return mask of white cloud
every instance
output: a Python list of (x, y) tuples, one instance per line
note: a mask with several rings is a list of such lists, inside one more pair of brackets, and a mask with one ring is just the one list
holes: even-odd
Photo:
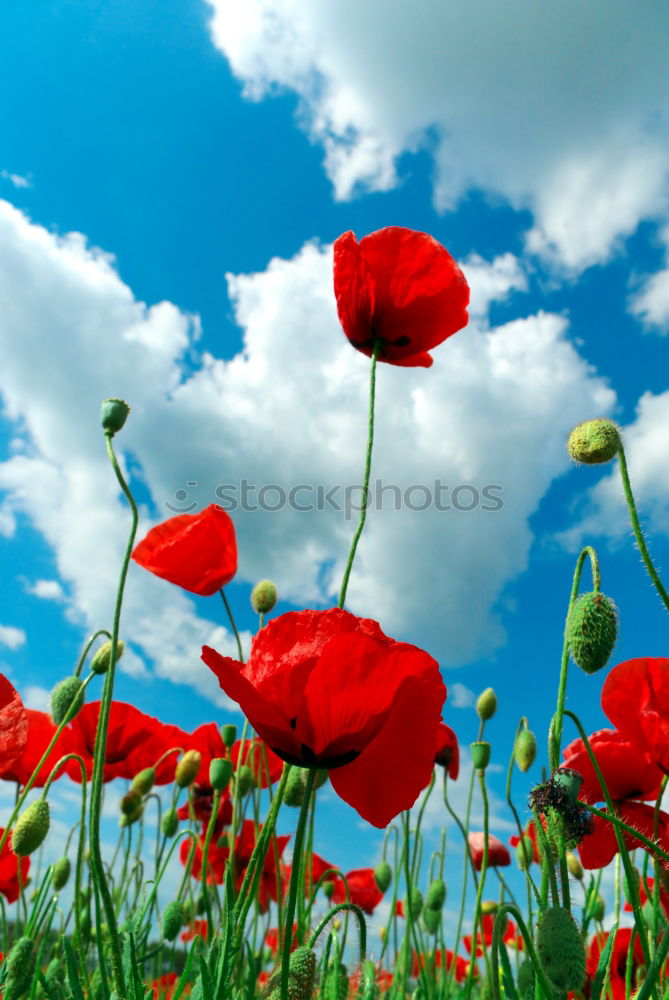
[(38, 711), (49, 712), (50, 708), (50, 691), (47, 689), (38, 685), (28, 685), (21, 690), (21, 697), (23, 702), (26, 707)]
[[(32, 224), (8, 204), (0, 202), (0, 292), (7, 305), (0, 329), (0, 355), (5, 405), (25, 442), (0, 468), (6, 518), (25, 511), (53, 549), (60, 580), (67, 584), (69, 616), (89, 629), (110, 626), (118, 568), (131, 520), (105, 456), (97, 415), (101, 398), (117, 394), (132, 402), (132, 415), (116, 442), (120, 453), (132, 453), (162, 518), (168, 513), (164, 506), (186, 482), (198, 484), (188, 492), (203, 506), (216, 500), (216, 487), (246, 480), (252, 484), (345, 486), (359, 481), (364, 447), (368, 363), (350, 348), (338, 326), (331, 285), (331, 250), (308, 244), (292, 261), (273, 260), (263, 273), (227, 277), (235, 314), (244, 331), (244, 350), (228, 362), (205, 353), (185, 375), (181, 357), (199, 328), (168, 302), (147, 309), (119, 279), (107, 254), (87, 248), (82, 236), (57, 237)], [(378, 421), (373, 476), (387, 486), (462, 488), (463, 505), (486, 484), (500, 486), (505, 507), (497, 511), (393, 510), (389, 492), (383, 510), (371, 511), (350, 585), (348, 604), (354, 612), (377, 617), (388, 632), (425, 645), (447, 666), (464, 663), (497, 647), (505, 638), (496, 605), (506, 585), (525, 568), (533, 536), (527, 523), (556, 474), (568, 467), (564, 443), (568, 429), (594, 411), (608, 412), (615, 397), (568, 342), (566, 318), (538, 312), (490, 330), (483, 305), (524, 287), (519, 263), (507, 254), (488, 265), (476, 256), (468, 265), (478, 317), (435, 352), (435, 364), (428, 372), (381, 365), (378, 382)], [(236, 510), (233, 514), (239, 540), (241, 581), (274, 578), (283, 596), (299, 605), (334, 602), (354, 524), (337, 510), (303, 512), (285, 509), (273, 513)], [(186, 594), (131, 565), (122, 634), (133, 643), (124, 668), (137, 675), (149, 660), (159, 676), (192, 684), (210, 697), (223, 697), (198, 655), (203, 641), (234, 654), (231, 636), (221, 625), (219, 602), (212, 603), (212, 621), (198, 615)], [(140, 534), (150, 526), (144, 511)]]
[(476, 693), (460, 682), (456, 682), (448, 685), (448, 703), (451, 708), (466, 708), (473, 707), (476, 702)]
[(26, 641), (26, 634), (24, 630), (13, 626), (0, 625), (0, 645), (6, 646), (10, 649), (15, 650), (24, 645)]
[(0, 178), (9, 181), (16, 189), (26, 189), (32, 187), (31, 180), (27, 177), (2, 169), (4, 170), (0, 170)]
[(38, 579), (34, 583), (26, 585), (26, 592), (31, 595), (43, 599), (59, 602), (63, 601), (65, 597), (63, 589), (60, 583), (56, 580)]
[(317, 5), (307, 0), (210, 0), (212, 38), (253, 100), (284, 89), (295, 92), (301, 100), (300, 122), (324, 149), (324, 164), (338, 198), (349, 198), (359, 189), (386, 190), (398, 183), (397, 161), (400, 154), (426, 148), (435, 159), (435, 205), (450, 209), (467, 190), (478, 187), (536, 214), (529, 247), (574, 272), (607, 258), (642, 219), (665, 214), (669, 155), (666, 137), (669, 96), (665, 83), (669, 17), (664, 6), (645, 2), (633, 19), (622, 0), (554, 5), (515, 0), (501, 6), (493, 0), (476, 0), (465, 7), (432, 0), (416, 0), (410, 7), (398, 0), (322, 0)]
[[(644, 327), (648, 330), (665, 335), (669, 332), (669, 266), (650, 276), (635, 289), (629, 298), (629, 309), (631, 313), (639, 318)], [(666, 263), (669, 265), (669, 226), (666, 226), (660, 236), (666, 248)]]

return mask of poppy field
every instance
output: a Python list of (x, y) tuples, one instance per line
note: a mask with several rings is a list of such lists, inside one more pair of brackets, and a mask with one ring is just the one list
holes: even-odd
[[(55, 685), (49, 713), (26, 708), (10, 681), (0, 674), (0, 777), (15, 788), (15, 804), (0, 830), (0, 900), (2, 907), (0, 989), (5, 1000), (304, 1000), (477, 998), (519, 1000), (562, 998), (663, 1000), (669, 996), (669, 815), (660, 808), (669, 770), (669, 660), (643, 657), (616, 663), (618, 609), (601, 588), (598, 553), (588, 544), (577, 557), (572, 581), (565, 581), (565, 627), (560, 672), (553, 678), (556, 708), (547, 734), (533, 733), (521, 705), (506, 777), (507, 812), (517, 832), (504, 841), (491, 830), (486, 774), (492, 754), (485, 727), (498, 708), (493, 686), (477, 697), (477, 738), (453, 730), (441, 667), (429, 651), (387, 635), (372, 606), (360, 617), (346, 609), (347, 593), (367, 515), (375, 433), (383, 423), (375, 408), (376, 383), (385, 365), (428, 368), (452, 335), (467, 336), (469, 289), (465, 276), (446, 249), (426, 233), (391, 226), (360, 239), (346, 232), (334, 244), (334, 292), (343, 333), (370, 370), (368, 412), (360, 414), (362, 501), (335, 607), (275, 613), (281, 581), (260, 580), (249, 593), (258, 628), (245, 652), (225, 590), (238, 568), (234, 520), (218, 505), (168, 518), (139, 539), (139, 513), (116, 450), (131, 408), (123, 399), (106, 399), (101, 408), (101, 448), (107, 448), (111, 486), (124, 492), (128, 510), (128, 534), (113, 617), (88, 639), (71, 674)], [(197, 654), (242, 715), (209, 721), (189, 733), (113, 696), (117, 665), (124, 652), (123, 600), (128, 573), (152, 573), (186, 592), (217, 601), (237, 645), (235, 658), (205, 644)], [(627, 505), (632, 534), (651, 584), (669, 612), (669, 599), (640, 526), (619, 428), (595, 413), (564, 442), (573, 460), (583, 466), (616, 463)], [(382, 853), (345, 872), (313, 850), (323, 788), (349, 805), (363, 822), (383, 833)], [(605, 675), (600, 703), (611, 727), (595, 731), (565, 707), (570, 671)], [(40, 849), (53, 833), (49, 797), (54, 781), (75, 789), (78, 815), (57, 862), (44, 867)], [(110, 856), (101, 837), (104, 792), (111, 782), (121, 789), (117, 845)], [(427, 858), (420, 829), (429, 800), (443, 799), (442, 847)], [(464, 814), (454, 808), (448, 792), (459, 779), (462, 742), (473, 760)], [(460, 884), (446, 884), (445, 854), (454, 839), (465, 848)], [(534, 775), (528, 801), (513, 800), (512, 781), (515, 772)], [(484, 804), (482, 830), (472, 826), (474, 788)], [(147, 814), (159, 817), (146, 865)], [(612, 910), (601, 893), (604, 873), (613, 873)], [(99, 701), (87, 696), (93, 680), (102, 686)], [(444, 913), (447, 895), (457, 920)]]

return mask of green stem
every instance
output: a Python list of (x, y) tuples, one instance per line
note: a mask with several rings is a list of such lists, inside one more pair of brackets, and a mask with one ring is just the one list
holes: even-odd
[(210, 901), (208, 892), (207, 877), (209, 870), (209, 850), (218, 813), (222, 792), (218, 789), (214, 791), (212, 810), (207, 827), (203, 849), (202, 872), (202, 891), (204, 899), (207, 919), (208, 937), (209, 942), (213, 940), (213, 920)]
[(292, 867), (288, 898), (286, 906), (281, 965), (281, 1000), (288, 1000), (289, 966), (292, 937), (292, 929), (296, 906), (297, 892), (304, 889), (300, 885), (301, 859), (306, 825), (309, 813), (309, 808), (317, 770), (310, 768), (307, 772), (303, 801), (301, 806), (295, 835)]
[(235, 638), (238, 652), (238, 658), (240, 662), (244, 661), (243, 653), (240, 636), (232, 612), (229, 602), (223, 588), (219, 591), (228, 616), (229, 621)]
[(366, 957), (366, 923), (363, 912), (359, 906), (350, 902), (344, 902), (333, 906), (321, 920), (312, 934), (308, 944), (309, 949), (314, 949), (318, 938), (330, 920), (334, 918), (339, 911), (349, 911), (353, 913), (358, 921), (360, 944), (360, 952), (359, 965), (361, 969)]
[(378, 354), (380, 342), (376, 337), (371, 357), (368, 422), (368, 434), (363, 479), (363, 489), (359, 521), (352, 542), (343, 577), (339, 599), (338, 607), (343, 608), (345, 603), (349, 579), (358, 543), (364, 528), (368, 506), (368, 489), (370, 476), (374, 434), (374, 422), (376, 371)]
[(79, 660), (75, 669), (74, 675), (79, 676), (89, 651), (91, 647), (97, 638), (102, 635), (106, 636), (110, 641), (111, 635), (106, 629), (99, 629), (89, 639), (84, 647)]
[(624, 449), (621, 443), (618, 453), (620, 473), (631, 522), (638, 548), (647, 571), (657, 591), (665, 606), (669, 611), (669, 595), (663, 585), (650, 557), (641, 529), (634, 499), (629, 478)]

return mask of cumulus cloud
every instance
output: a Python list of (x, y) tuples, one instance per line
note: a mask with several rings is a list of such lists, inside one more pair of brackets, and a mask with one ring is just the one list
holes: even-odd
[(43, 599), (59, 602), (63, 601), (65, 596), (61, 584), (56, 580), (40, 579), (31, 584), (29, 582), (26, 586), (26, 592), (31, 595)]
[(451, 209), (466, 191), (476, 187), (535, 213), (535, 222), (528, 239), (529, 248), (572, 272), (608, 258), (643, 219), (661, 217), (666, 211), (669, 148), (666, 137), (669, 96), (665, 83), (669, 17), (663, 6), (646, 2), (632, 19), (624, 2), (568, 0), (559, 6), (514, 0), (502, 6), (491, 0), (476, 0), (465, 7), (432, 0), (416, 0), (410, 7), (398, 0), (324, 0), (316, 5), (308, 0), (209, 0), (212, 38), (253, 100), (284, 89), (298, 94), (301, 106), (300, 120), (324, 150), (324, 166), (340, 200), (362, 190), (387, 190), (398, 183), (398, 160), (402, 153), (428, 149), (435, 163), (434, 198), (437, 208)]
[[(187, 483), (188, 504), (232, 503), (240, 550), (239, 580), (275, 579), (283, 596), (298, 605), (334, 603), (354, 525), (344, 509), (241, 510), (239, 483), (266, 487), (266, 505), (298, 484), (308, 489), (298, 499), (318, 498), (318, 487), (339, 489), (335, 500), (344, 508), (345, 487), (360, 481), (365, 436), (369, 363), (350, 348), (338, 326), (331, 284), (331, 249), (308, 244), (291, 260), (274, 260), (260, 274), (228, 275), (228, 291), (245, 338), (242, 351), (230, 360), (192, 352), (188, 371), (183, 354), (197, 342), (198, 324), (166, 301), (147, 309), (120, 280), (108, 255), (88, 247), (82, 235), (54, 236), (5, 203), (0, 203), (0, 292), (7, 306), (0, 328), (0, 359), (5, 407), (25, 445), (0, 466), (6, 523), (19, 511), (28, 515), (52, 548), (72, 619), (91, 629), (110, 624), (117, 574), (129, 527), (129, 515), (105, 457), (97, 416), (101, 398), (117, 394), (132, 402), (132, 417), (116, 440), (121, 455), (154, 502), (154, 520), (162, 520), (178, 502)], [(569, 429), (592, 412), (609, 412), (615, 396), (568, 342), (566, 317), (539, 312), (492, 329), (486, 316), (489, 303), (523, 290), (525, 279), (516, 259), (506, 255), (489, 263), (476, 256), (462, 263), (473, 284), (473, 322), (439, 349), (429, 372), (380, 365), (373, 481), (380, 483), (380, 509), (371, 511), (350, 585), (348, 604), (354, 612), (378, 617), (389, 633), (425, 644), (446, 665), (459, 665), (490, 651), (505, 640), (497, 603), (506, 585), (525, 568), (533, 536), (528, 521), (556, 474), (568, 466), (563, 442)], [(132, 644), (121, 664), (136, 675), (152, 664), (159, 677), (192, 684), (209, 697), (222, 697), (212, 676), (198, 660), (203, 641), (233, 655), (232, 637), (217, 621), (203, 617), (184, 593), (132, 565), (124, 613), (124, 635)], [(486, 510), (484, 487), (497, 489), (492, 509)], [(150, 526), (149, 510), (142, 510), (142, 532)], [(422, 510), (427, 490), (434, 503)]]
[[(629, 302), (629, 308), (631, 313), (639, 318), (646, 330), (666, 335), (669, 331), (669, 266), (664, 268), (640, 282), (631, 295)], [(666, 248), (666, 263), (669, 265), (669, 226), (666, 226), (661, 234), (663, 242)]]
[(24, 630), (13, 626), (0, 625), (0, 644), (10, 649), (14, 650), (19, 648), (25, 644), (26, 640), (26, 634)]

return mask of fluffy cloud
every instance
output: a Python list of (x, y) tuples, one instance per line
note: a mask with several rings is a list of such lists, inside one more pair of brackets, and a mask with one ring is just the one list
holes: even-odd
[(56, 580), (38, 579), (34, 583), (26, 585), (26, 592), (33, 596), (43, 599), (59, 602), (64, 600), (64, 592), (60, 583)]
[[(336, 498), (343, 505), (345, 486), (359, 483), (364, 446), (369, 364), (348, 345), (338, 326), (331, 287), (331, 249), (309, 244), (292, 260), (273, 260), (261, 274), (228, 276), (229, 293), (244, 336), (243, 350), (231, 360), (190, 352), (191, 368), (184, 368), (184, 351), (197, 345), (198, 324), (167, 302), (147, 309), (120, 280), (109, 257), (77, 235), (54, 237), (5, 203), (0, 204), (0, 292), (8, 307), (0, 328), (0, 357), (5, 405), (24, 444), (0, 468), (6, 522), (24, 511), (53, 549), (70, 616), (91, 629), (111, 621), (117, 572), (129, 528), (129, 515), (106, 460), (97, 417), (100, 399), (118, 394), (132, 402), (133, 414), (116, 443), (163, 518), (180, 503), (187, 485), (188, 505), (240, 499), (239, 483), (266, 487), (267, 504), (295, 486), (339, 488)], [(609, 411), (615, 397), (569, 343), (565, 317), (538, 312), (491, 329), (485, 315), (489, 304), (525, 287), (518, 261), (507, 254), (488, 264), (477, 256), (463, 264), (473, 284), (473, 322), (439, 349), (429, 372), (379, 366), (378, 423), (373, 475), (382, 490), (383, 509), (371, 511), (349, 590), (349, 607), (358, 613), (377, 616), (389, 632), (425, 644), (447, 665), (463, 663), (496, 647), (505, 636), (495, 607), (505, 586), (525, 567), (532, 538), (528, 520), (552, 481), (567, 465), (564, 440), (570, 427), (593, 412)], [(356, 518), (326, 505), (324, 510), (233, 511), (240, 545), (240, 580), (274, 577), (284, 597), (298, 604), (333, 603)], [(223, 627), (200, 616), (185, 593), (131, 566), (123, 628), (136, 649), (120, 662), (137, 675), (150, 660), (159, 676), (192, 684), (210, 697), (222, 696), (197, 655), (203, 641), (233, 654), (232, 639)], [(487, 486), (496, 486), (502, 509), (486, 511), (471, 501)], [(426, 489), (451, 510), (423, 509)], [(142, 531), (151, 524), (143, 510)]]
[(662, 234), (663, 241), (666, 248), (667, 266), (655, 274), (645, 279), (630, 297), (629, 307), (631, 312), (639, 318), (646, 329), (665, 335), (669, 332), (669, 226), (666, 226)]
[(451, 208), (466, 191), (476, 187), (534, 211), (535, 222), (528, 246), (573, 272), (607, 258), (642, 219), (665, 214), (669, 153), (665, 135), (669, 98), (665, 83), (669, 17), (661, 5), (644, 2), (634, 16), (623, 2), (569, 0), (559, 6), (514, 0), (502, 6), (491, 0), (476, 0), (465, 7), (432, 0), (417, 0), (409, 6), (399, 0), (322, 0), (318, 5), (306, 0), (207, 0), (212, 9), (211, 35), (253, 100), (281, 89), (295, 92), (301, 100), (301, 121), (324, 150), (325, 166), (338, 198), (350, 198), (358, 189), (385, 190), (398, 183), (397, 164), (400, 154), (427, 148), (436, 163), (434, 201), (440, 209)]
[(0, 645), (1, 645), (13, 650), (17, 649), (24, 645), (26, 641), (26, 634), (24, 630), (13, 626), (0, 625)]

